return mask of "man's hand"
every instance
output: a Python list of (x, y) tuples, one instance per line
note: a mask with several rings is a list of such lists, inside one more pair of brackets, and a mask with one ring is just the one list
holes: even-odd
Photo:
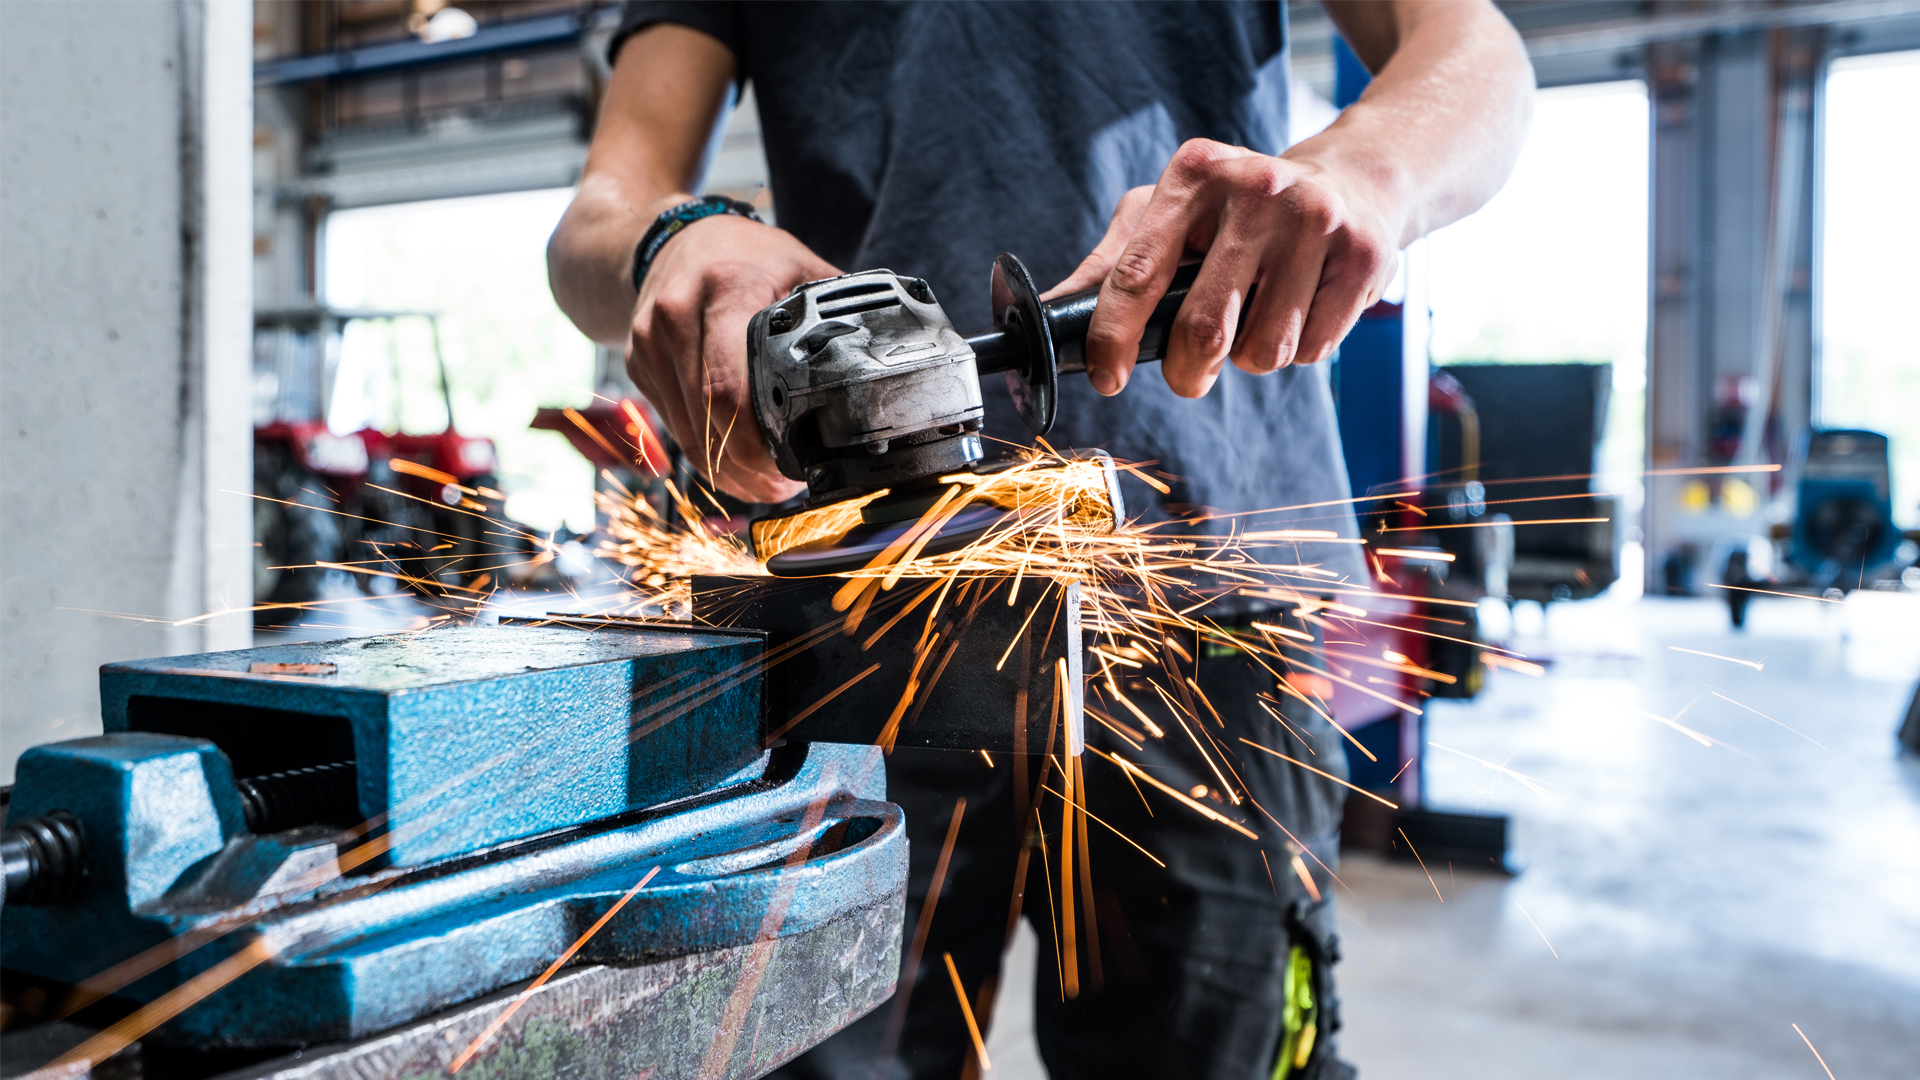
[(1326, 130), (1275, 157), (1198, 138), (1181, 146), (1155, 186), (1133, 189), (1122, 198), (1104, 239), (1071, 276), (1047, 295), (1101, 286), (1086, 345), (1090, 381), (1103, 394), (1119, 393), (1131, 375), (1145, 323), (1187, 253), (1202, 253), (1203, 266), (1173, 325), (1162, 372), (1176, 394), (1198, 398), (1212, 387), (1227, 359), (1253, 374), (1328, 358), (1365, 308), (1376, 302), (1393, 275), (1398, 248), (1477, 209), (1504, 181), (1517, 157), (1531, 111), (1533, 77), (1524, 48), (1510, 24), (1487, 0), (1358, 2), (1322, 1), (1332, 21), (1375, 76), (1365, 93)]
[[(1295, 362), (1312, 363), (1326, 359), (1366, 307), (1375, 302), (1391, 279), (1395, 264), (1394, 223), (1365, 197), (1364, 187), (1320, 167), (1205, 140), (1191, 140), (1178, 150), (1156, 186), (1135, 188), (1122, 198), (1103, 240), (1055, 293), (1102, 287), (1087, 341), (1089, 376), (1095, 389), (1110, 396), (1127, 385), (1146, 321), (1188, 251), (1205, 253), (1204, 264), (1174, 322), (1162, 368), (1169, 386), (1182, 397), (1200, 397), (1210, 389), (1229, 356), (1242, 370), (1263, 375)], [(1243, 336), (1234, 333), (1252, 290)]]
[(645, 278), (633, 311), (626, 361), (629, 377), (660, 413), (671, 434), (702, 474), (725, 492), (752, 502), (777, 503), (804, 491), (804, 485), (782, 478), (768, 453), (751, 403), (746, 356), (747, 325), (755, 312), (786, 297), (801, 282), (838, 275), (838, 271), (784, 231), (731, 215), (715, 215), (692, 223), (662, 246)]

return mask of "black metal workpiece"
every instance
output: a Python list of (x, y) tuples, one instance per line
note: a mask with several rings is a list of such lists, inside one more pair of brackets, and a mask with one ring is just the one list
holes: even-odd
[(33, 904), (56, 903), (77, 893), (84, 876), (84, 837), (80, 822), (73, 814), (62, 809), (47, 814), (24, 819), (0, 833), (0, 863), (4, 868), (4, 887), (0, 889), (0, 904)]
[[(763, 740), (860, 743), (1008, 753), (1080, 752), (1083, 726), (1080, 596), (1077, 584), (1028, 577), (1013, 607), (1006, 602), (1012, 578), (957, 581), (946, 587), (942, 578), (907, 576), (875, 595), (851, 632), (847, 610), (835, 611), (832, 601), (847, 579), (700, 576), (693, 579), (694, 619), (715, 627), (757, 629), (768, 633), (763, 684), (765, 715)], [(1057, 699), (1063, 665), (1067, 700), (1062, 711)], [(930, 634), (926, 621), (938, 605)]]

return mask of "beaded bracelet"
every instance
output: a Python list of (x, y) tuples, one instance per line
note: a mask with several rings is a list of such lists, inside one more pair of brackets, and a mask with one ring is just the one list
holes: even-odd
[(727, 214), (744, 217), (757, 222), (762, 221), (749, 203), (720, 195), (709, 195), (704, 198), (683, 203), (669, 209), (657, 216), (636, 247), (632, 275), (633, 288), (638, 292), (654, 258), (666, 242), (693, 222), (719, 214)]

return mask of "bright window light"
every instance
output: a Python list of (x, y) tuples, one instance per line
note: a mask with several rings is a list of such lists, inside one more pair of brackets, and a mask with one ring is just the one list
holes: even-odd
[[(509, 517), (542, 531), (562, 525), (585, 532), (593, 526), (593, 467), (557, 433), (527, 429), (536, 409), (545, 404), (587, 405), (593, 380), (593, 347), (560, 313), (548, 290), (545, 244), (571, 197), (570, 188), (341, 210), (327, 217), (324, 248), (325, 298), (335, 306), (439, 313), (456, 421), (462, 433), (495, 440)], [(399, 401), (384, 401), (379, 386), (389, 354), (427, 346), (417, 327), (402, 327), (398, 341), (376, 324), (350, 328), (341, 359), (342, 384), (330, 422), (350, 429), (365, 424), (433, 430), (445, 421), (427, 353), (423, 363), (408, 363), (397, 382)]]
[(1910, 526), (1920, 517), (1920, 342), (1914, 327), (1917, 279), (1913, 253), (1920, 248), (1920, 202), (1915, 199), (1916, 177), (1920, 177), (1920, 140), (1914, 137), (1914, 116), (1920, 112), (1920, 50), (1837, 60), (1831, 67), (1825, 90), (1821, 283), (1821, 332), (1817, 419), (1822, 426), (1863, 428), (1887, 434), (1891, 443), (1895, 519)]
[(1648, 283), (1649, 102), (1643, 82), (1625, 81), (1544, 90), (1538, 95), (1532, 127), (1514, 173), (1503, 189), (1480, 211), (1432, 235), (1428, 242), (1428, 296), (1432, 312), (1431, 353), (1435, 363), (1609, 361), (1613, 366), (1613, 391), (1601, 451), (1601, 486), (1614, 491), (1636, 491), (1643, 464)]

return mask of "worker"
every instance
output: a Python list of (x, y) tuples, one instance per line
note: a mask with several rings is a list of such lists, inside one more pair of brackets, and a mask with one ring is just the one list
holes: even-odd
[[(575, 198), (549, 243), (550, 280), (562, 310), (593, 340), (626, 348), (628, 371), (680, 445), (716, 486), (747, 500), (774, 504), (804, 490), (779, 475), (753, 424), (744, 347), (749, 317), (805, 281), (882, 267), (927, 280), (961, 329), (990, 325), (986, 277), (997, 253), (1015, 252), (1054, 293), (1100, 288), (1087, 348), (1089, 380), (1063, 380), (1053, 446), (1104, 448), (1120, 458), (1155, 463), (1172, 487), (1164, 494), (1128, 480), (1128, 508), (1149, 520), (1186, 519), (1203, 531), (1225, 528), (1205, 513), (1336, 502), (1349, 495), (1324, 363), (1363, 311), (1382, 297), (1405, 244), (1478, 208), (1508, 176), (1531, 114), (1533, 76), (1519, 37), (1488, 0), (1326, 3), (1329, 18), (1375, 78), (1326, 131), (1289, 146), (1286, 7), (1269, 0), (1202, 4), (926, 4), (628, 3), (612, 46), (613, 71)], [(889, 797), (906, 809), (912, 852), (908, 926), (922, 912), (959, 798), (967, 800), (916, 971), (903, 971), (897, 999), (784, 1067), (780, 1075), (823, 1078), (954, 1077), (979, 1065), (944, 963), (948, 956), (985, 1025), (1013, 920), (1023, 908), (1042, 944), (1034, 1026), (1051, 1077), (1338, 1078), (1352, 1073), (1335, 1055), (1330, 874), (1336, 860), (1342, 789), (1267, 754), (1234, 761), (1227, 777), (1176, 734), (1129, 753), (1157, 779), (1242, 821), (1258, 842), (1150, 791), (1138, 797), (1119, 771), (1087, 755), (1085, 796), (1106, 824), (1088, 836), (1092, 906), (1081, 903), (1081, 945), (1066, 956), (1045, 866), (1063, 838), (1013, 785), (1013, 770), (941, 751), (896, 750), (888, 760)], [(761, 223), (745, 204), (694, 196), (736, 90), (754, 89), (780, 228)], [(1189, 645), (1192, 675), (1231, 736), (1277, 730), (1262, 711), (1273, 679), (1236, 653)], [(1131, 362), (1146, 319), (1183, 258), (1205, 260), (1157, 370)], [(1345, 774), (1339, 737), (1315, 713), (1284, 713), (1327, 771)], [(1025, 431), (1002, 388), (986, 381), (986, 432), (1003, 438)], [(1090, 725), (1090, 744), (1118, 748), (1117, 735)]]

